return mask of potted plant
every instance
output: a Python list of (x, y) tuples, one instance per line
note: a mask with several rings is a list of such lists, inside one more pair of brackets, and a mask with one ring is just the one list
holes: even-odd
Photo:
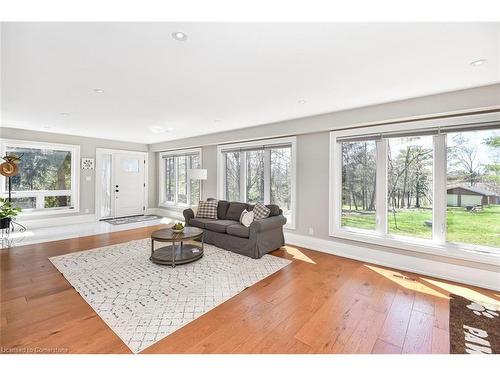
[(10, 227), (11, 221), (13, 217), (17, 216), (18, 213), (21, 212), (21, 208), (15, 207), (12, 206), (11, 202), (3, 198), (0, 198), (0, 229), (5, 229)]
[(179, 222), (175, 224), (174, 225), (172, 228), (173, 232), (176, 233), (182, 233), (184, 230), (184, 225), (181, 223)]

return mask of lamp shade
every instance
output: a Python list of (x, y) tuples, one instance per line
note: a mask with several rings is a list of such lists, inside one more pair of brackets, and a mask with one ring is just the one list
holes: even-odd
[(190, 179), (195, 180), (207, 180), (207, 169), (189, 169), (189, 175)]

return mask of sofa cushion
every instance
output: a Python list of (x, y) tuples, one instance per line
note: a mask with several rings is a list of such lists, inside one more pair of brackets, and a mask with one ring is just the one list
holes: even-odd
[(226, 215), (230, 204), (228, 201), (222, 200), (220, 201), (218, 201), (217, 212), (217, 218), (222, 220), (226, 219)]
[(234, 224), (236, 225), (231, 225), (226, 228), (226, 232), (227, 234), (243, 238), (249, 238), (249, 227), (245, 227), (244, 225), (238, 224)]
[(243, 210), (247, 209), (247, 203), (231, 202), (227, 211), (226, 215), (226, 219), (229, 220), (234, 220), (238, 222), (239, 222), (240, 217)]
[(216, 220), (206, 223), (205, 228), (205, 229), (221, 233), (226, 233), (226, 229), (227, 227), (238, 223), (237, 221), (229, 220)]
[(205, 226), (205, 225), (210, 222), (216, 221), (215, 219), (199, 218), (193, 218), (189, 220), (189, 225), (193, 226), (203, 229), (207, 228)]
[(269, 217), (276, 216), (278, 216), (280, 213), (280, 209), (278, 205), (270, 204), (265, 206), (270, 209), (270, 212)]

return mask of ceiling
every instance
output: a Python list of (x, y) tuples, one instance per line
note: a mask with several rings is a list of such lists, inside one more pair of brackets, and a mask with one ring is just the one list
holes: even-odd
[[(500, 82), (500, 23), (176, 23), (2, 23), (2, 126), (144, 143), (152, 143), (229, 130), (317, 114)], [(186, 32), (187, 41), (174, 40), (173, 31)], [(475, 67), (469, 63), (486, 58), (486, 63)]]

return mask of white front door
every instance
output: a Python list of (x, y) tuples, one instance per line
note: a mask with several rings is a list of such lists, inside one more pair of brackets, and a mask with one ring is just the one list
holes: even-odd
[(113, 155), (113, 177), (114, 184), (112, 189), (114, 196), (114, 216), (119, 217), (136, 215), (140, 215), (144, 214), (145, 203), (144, 201), (145, 179), (145, 158), (143, 155), (122, 153)]

